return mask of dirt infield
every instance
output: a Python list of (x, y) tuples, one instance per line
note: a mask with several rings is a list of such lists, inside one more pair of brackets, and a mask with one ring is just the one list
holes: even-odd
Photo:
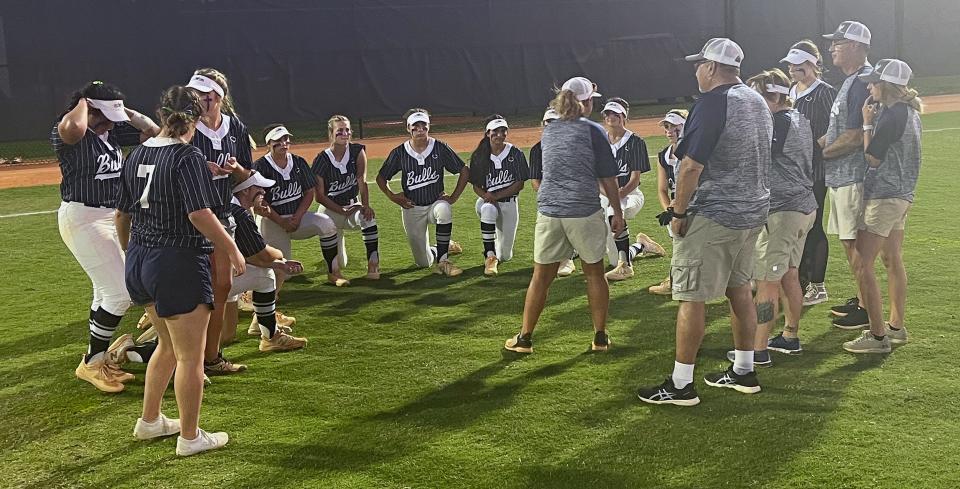
[[(36, 161), (28, 163), (0, 167), (0, 189), (57, 184), (62, 180), (56, 161)], [(451, 146), (455, 151), (462, 152), (473, 150), (482, 136), (480, 132), (444, 133), (440, 131), (433, 135)], [(405, 137), (386, 137), (382, 138), (370, 138), (357, 141), (366, 145), (368, 158), (385, 158), (392, 149), (405, 141)], [(960, 111), (960, 94), (924, 97), (925, 113)], [(530, 147), (540, 139), (541, 128), (537, 127), (511, 129), (509, 137), (510, 142), (520, 147)], [(657, 124), (659, 118), (645, 118), (628, 121), (628, 128), (643, 137), (662, 135), (662, 131)], [(295, 146), (293, 151), (311, 161), (314, 156), (328, 146), (325, 144), (304, 144)], [(254, 156), (258, 159), (265, 152), (261, 149)]]

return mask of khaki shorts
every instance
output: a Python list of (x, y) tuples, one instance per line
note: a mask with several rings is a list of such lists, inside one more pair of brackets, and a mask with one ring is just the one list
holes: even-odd
[(889, 199), (875, 199), (865, 201), (863, 220), (858, 228), (885, 238), (894, 230), (904, 230), (908, 211), (912, 204), (904, 199), (891, 198)]
[(793, 211), (784, 211), (771, 213), (757, 240), (755, 262), (753, 276), (754, 280), (774, 282), (779, 281), (790, 268), (799, 268), (806, 237), (816, 218), (816, 213), (805, 214)]
[(535, 228), (534, 251), (534, 262), (540, 264), (550, 264), (557, 263), (570, 258), (576, 249), (583, 263), (590, 264), (601, 262), (605, 254), (606, 236), (608, 232), (602, 209), (589, 216), (581, 218), (556, 218), (543, 215), (538, 212)]
[(827, 226), (827, 233), (838, 235), (840, 240), (855, 240), (858, 228), (862, 220), (864, 206), (863, 199), (863, 183), (856, 183), (848, 186), (837, 188), (828, 188), (828, 194), (830, 198), (830, 209)]
[(697, 215), (692, 215), (685, 237), (674, 237), (673, 256), (671, 262), (672, 296), (674, 300), (693, 302), (706, 302), (724, 296), (727, 288), (743, 286), (748, 283), (752, 275), (756, 243), (762, 226), (751, 229), (740, 230), (727, 228), (707, 218)]

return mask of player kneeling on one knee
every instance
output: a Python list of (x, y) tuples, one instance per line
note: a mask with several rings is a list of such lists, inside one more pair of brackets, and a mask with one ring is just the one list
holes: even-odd
[(369, 202), (369, 193), (366, 181), (367, 160), (364, 145), (350, 142), (352, 132), (349, 119), (341, 115), (333, 115), (328, 122), (328, 133), (330, 147), (318, 154), (313, 163), (312, 169), (317, 179), (315, 194), (316, 201), (323, 206), (321, 211), (335, 222), (338, 232), (338, 256), (337, 265), (341, 270), (348, 263), (343, 231), (360, 229), (366, 250), (368, 270), (367, 279), (380, 279), (379, 254), (379, 234), (374, 211)]
[[(435, 273), (450, 276), (460, 275), (462, 270), (449, 261), (449, 255), (461, 253), (462, 249), (459, 244), (451, 240), (452, 226), (452, 206), (459, 198), (468, 182), (469, 169), (458, 155), (446, 144), (429, 136), (430, 124), (429, 115), (425, 109), (417, 108), (407, 111), (406, 124), (410, 139), (392, 150), (383, 164), (377, 178), (378, 185), (387, 197), (402, 208), (402, 223), (417, 267), (428, 267), (435, 263)], [(455, 190), (448, 196), (444, 191), (444, 170), (459, 175)], [(402, 193), (393, 193), (387, 181), (399, 173), (401, 177)], [(427, 227), (431, 223), (436, 224), (436, 248), (429, 246)]]
[[(309, 212), (314, 200), (316, 178), (303, 158), (289, 152), (292, 136), (283, 125), (268, 127), (265, 141), (271, 151), (254, 163), (254, 168), (265, 177), (276, 182), (265, 192), (264, 199), (268, 206), (261, 213), (260, 230), (266, 242), (280, 250), (284, 257), (292, 257), (291, 239), (301, 240), (319, 237), (321, 250), (328, 269), (328, 281), (339, 287), (349, 285), (349, 281), (343, 278), (336, 263), (338, 248), (337, 227), (328, 215)], [(278, 290), (285, 280), (285, 273), (280, 273), (278, 277)]]
[(501, 115), (493, 115), (487, 119), (485, 135), (470, 157), (470, 178), (474, 191), (479, 197), (476, 202), (476, 211), (480, 219), (481, 234), (485, 267), (484, 273), (488, 276), (498, 275), (498, 263), (511, 260), (519, 220), (518, 195), (529, 175), (526, 159), (522, 151), (505, 141), (509, 127)]
[[(266, 244), (255, 223), (248, 209), (262, 205), (263, 189), (273, 186), (274, 182), (255, 172), (234, 187), (234, 198), (231, 204), (231, 217), (236, 223), (235, 242), (249, 265), (245, 274), (235, 279), (227, 302), (235, 304), (240, 293), (252, 290), (252, 302), (255, 314), (250, 327), (260, 338), (259, 350), (263, 352), (291, 350), (301, 348), (307, 343), (306, 339), (289, 335), (290, 327), (285, 328), (278, 324), (276, 311), (277, 283), (276, 274), (295, 275), (303, 271), (302, 264), (296, 261), (287, 261), (279, 250)], [(235, 336), (237, 317), (237, 308), (231, 307), (231, 315), (226, 322), (233, 327), (225, 328)]]

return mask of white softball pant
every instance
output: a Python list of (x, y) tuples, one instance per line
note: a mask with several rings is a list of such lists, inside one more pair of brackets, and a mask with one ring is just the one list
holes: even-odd
[[(613, 210), (609, 203), (609, 199), (605, 195), (601, 194), (600, 199), (608, 229), (606, 246), (609, 260), (611, 264), (617, 264), (619, 258), (615, 243), (614, 237), (610, 228), (609, 220), (614, 214)], [(635, 190), (620, 200), (620, 203), (623, 214), (624, 220), (628, 221), (636, 216), (640, 211), (644, 204), (644, 198), (643, 193), (638, 189)]]
[(519, 220), (519, 211), (518, 202), (516, 198), (506, 202), (487, 203), (483, 199), (478, 198), (474, 207), (482, 223), (492, 223), (496, 225), (496, 234), (495, 249), (498, 260), (504, 262), (512, 259), (514, 246)]
[(434, 261), (434, 257), (429, 245), (428, 224), (452, 224), (452, 210), (449, 202), (441, 199), (428, 206), (418, 206), (408, 209), (402, 208), (402, 223), (415, 263), (419, 267), (430, 267)]
[(367, 220), (363, 218), (360, 211), (353, 212), (346, 216), (337, 212), (327, 210), (321, 206), (319, 212), (331, 219), (338, 230), (338, 246), (339, 248), (337, 261), (341, 269), (347, 265), (348, 261), (343, 231), (358, 231), (376, 225), (376, 219)]
[(292, 259), (292, 240), (303, 240), (315, 237), (326, 238), (337, 234), (337, 229), (332, 219), (325, 214), (318, 214), (311, 212), (306, 212), (301, 220), (300, 226), (293, 232), (289, 233), (279, 225), (267, 218), (258, 215), (260, 231), (266, 243), (280, 250), (285, 258)]
[(93, 288), (93, 299), (90, 310), (96, 310), (101, 307), (107, 312), (115, 316), (123, 316), (132, 303), (125, 284), (125, 257), (121, 249), (114, 222), (114, 209), (89, 207), (77, 202), (63, 202), (58, 211), (58, 221), (59, 231), (64, 242), (91, 280)]
[(252, 291), (264, 293), (272, 292), (276, 290), (276, 279), (274, 270), (269, 268), (263, 268), (247, 264), (245, 273), (239, 276), (233, 278), (232, 286), (226, 302), (236, 302), (239, 298), (240, 294), (247, 291)]

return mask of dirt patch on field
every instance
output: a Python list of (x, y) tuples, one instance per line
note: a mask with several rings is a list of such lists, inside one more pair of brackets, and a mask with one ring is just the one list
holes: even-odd
[[(37, 160), (21, 164), (0, 166), (0, 189), (56, 184), (60, 183), (61, 177), (56, 160)], [(458, 152), (473, 151), (482, 136), (480, 132), (438, 133), (433, 135), (445, 142)], [(366, 145), (368, 158), (385, 158), (391, 150), (405, 141), (405, 137), (386, 137), (382, 138), (370, 138), (357, 141)], [(924, 97), (925, 113), (960, 111), (960, 94)], [(512, 144), (521, 147), (528, 147), (540, 140), (541, 127), (512, 128), (508, 137)], [(657, 124), (660, 118), (645, 118), (628, 121), (627, 128), (643, 137), (662, 135), (662, 131)], [(326, 148), (328, 144), (304, 144), (295, 146), (294, 152), (311, 161), (315, 155)], [(261, 150), (255, 153), (255, 159), (263, 155), (265, 151)], [(443, 119), (458, 119), (457, 115)]]

